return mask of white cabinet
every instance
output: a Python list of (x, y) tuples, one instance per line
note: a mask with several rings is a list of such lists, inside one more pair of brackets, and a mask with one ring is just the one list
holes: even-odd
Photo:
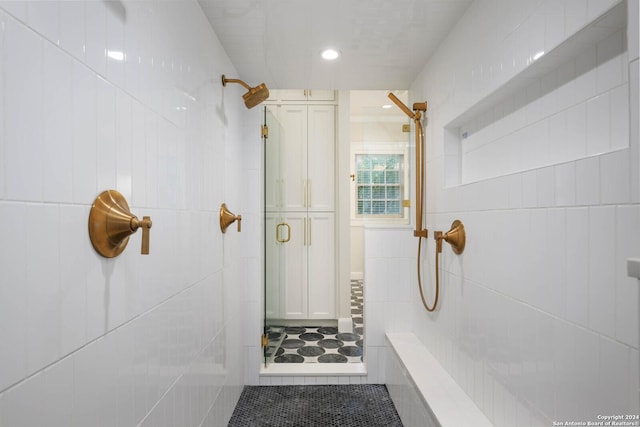
[(307, 219), (307, 227), (308, 237), (306, 250), (307, 256), (308, 300), (308, 311), (310, 319), (326, 319), (335, 318), (336, 312), (335, 308), (336, 290), (335, 245), (335, 221), (333, 213), (323, 212), (309, 212)]
[(271, 90), (270, 93), (269, 101), (335, 101), (336, 97), (336, 92), (333, 90), (307, 89), (278, 89), (276, 90)]
[(327, 212), (293, 213), (268, 213), (265, 224), (267, 230), (266, 277), (267, 318), (276, 319), (329, 319), (335, 317), (335, 235), (334, 214)]
[(278, 105), (268, 105), (265, 112), (269, 129), (269, 135), (265, 143), (265, 206), (266, 210), (265, 223), (266, 317), (272, 319), (331, 319), (336, 317), (336, 273), (335, 202), (335, 105), (282, 104)]
[(280, 105), (267, 107), (267, 114), (272, 116), (276, 123), (269, 124), (269, 135), (265, 152), (267, 165), (265, 202), (267, 211), (283, 210), (288, 211), (314, 210), (319, 211), (335, 211), (335, 107), (331, 105)]

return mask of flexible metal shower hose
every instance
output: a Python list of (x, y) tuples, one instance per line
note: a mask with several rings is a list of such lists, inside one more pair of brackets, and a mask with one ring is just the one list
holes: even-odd
[(432, 312), (436, 309), (438, 301), (439, 295), (439, 252), (436, 248), (435, 262), (436, 260), (435, 273), (436, 280), (435, 299), (433, 304), (430, 308), (426, 301), (423, 290), (421, 278), (421, 246), (422, 238), (419, 236), (417, 263), (418, 282), (420, 294), (423, 305), (428, 312)]

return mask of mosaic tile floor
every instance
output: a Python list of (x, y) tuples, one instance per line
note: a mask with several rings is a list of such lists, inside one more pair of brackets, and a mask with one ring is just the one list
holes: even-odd
[(363, 280), (352, 280), (351, 285), (351, 311), (353, 323), (353, 333), (338, 333), (338, 329), (334, 327), (321, 327), (313, 326), (295, 327), (271, 326), (268, 331), (270, 345), (267, 351), (267, 357), (272, 358), (274, 363), (357, 363), (362, 362), (363, 306)]
[(359, 385), (256, 386), (245, 386), (227, 427), (293, 426), (298, 427), (402, 427), (402, 423), (385, 386), (373, 384)]

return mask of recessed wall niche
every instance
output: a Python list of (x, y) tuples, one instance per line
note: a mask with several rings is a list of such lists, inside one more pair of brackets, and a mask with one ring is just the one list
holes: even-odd
[(629, 95), (627, 41), (627, 5), (624, 1), (617, 4), (548, 52), (541, 52), (530, 58), (522, 71), (448, 123), (444, 128), (445, 150), (445, 186), (460, 185), (557, 164), (568, 162), (629, 147)]

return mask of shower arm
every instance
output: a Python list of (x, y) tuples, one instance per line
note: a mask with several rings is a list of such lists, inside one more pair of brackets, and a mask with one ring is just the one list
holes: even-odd
[(248, 84), (243, 81), (239, 79), (230, 79), (225, 77), (225, 75), (222, 75), (222, 80), (223, 86), (226, 86), (226, 83), (236, 83), (240, 84), (248, 90), (250, 90), (252, 89)]

